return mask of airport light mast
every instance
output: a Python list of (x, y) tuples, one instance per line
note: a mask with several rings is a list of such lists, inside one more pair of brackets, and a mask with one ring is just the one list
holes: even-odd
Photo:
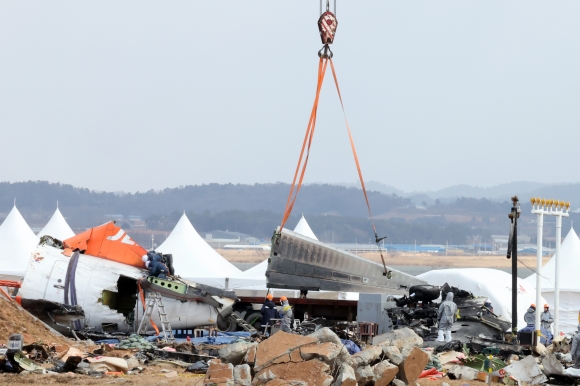
[(562, 217), (569, 217), (570, 202), (539, 198), (531, 198), (530, 201), (532, 205), (532, 214), (537, 214), (537, 257), (536, 280), (536, 312), (535, 325), (537, 337), (541, 336), (540, 328), (541, 286), (542, 255), (543, 241), (543, 223), (544, 215), (549, 215), (556, 216), (556, 251), (554, 256), (555, 260), (554, 293), (554, 335), (559, 336), (559, 309), (560, 281), (559, 283), (560, 269), (559, 260), (561, 239)]

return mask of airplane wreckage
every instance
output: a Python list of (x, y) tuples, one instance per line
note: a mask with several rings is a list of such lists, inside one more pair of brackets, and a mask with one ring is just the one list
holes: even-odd
[[(69, 334), (75, 330), (87, 337), (102, 333), (123, 332), (134, 332), (143, 316), (146, 302), (145, 295), (149, 292), (161, 293), (166, 313), (173, 329), (182, 329), (216, 324), (229, 316), (237, 299), (235, 293), (179, 278), (163, 279), (147, 276), (149, 271), (145, 265), (143, 257), (147, 255), (147, 251), (136, 243), (119, 227), (111, 221), (63, 241), (44, 236), (34, 252), (15, 300), (25, 308), (58, 331)], [(161, 326), (159, 313), (153, 312), (151, 317), (156, 326)]]
[[(197, 283), (175, 276), (166, 280), (149, 276), (143, 258), (148, 252), (136, 243), (119, 227), (111, 221), (63, 241), (44, 236), (33, 254), (16, 299), (23, 307), (60, 332), (85, 337), (98, 337), (113, 333), (134, 333), (144, 317), (147, 293), (159, 293), (163, 300), (166, 313), (173, 329), (190, 329), (200, 326), (215, 325), (226, 330), (236, 319), (231, 317), (238, 299), (234, 292)], [(454, 291), (460, 316), (453, 329), (453, 338), (461, 342), (486, 346), (505, 345), (504, 334), (511, 326), (510, 322), (497, 317), (486, 306), (486, 299), (449, 286), (436, 287), (412, 276), (338, 249), (291, 231), (285, 229), (274, 234), (266, 277), (268, 288), (301, 290), (304, 294), (308, 291), (344, 291), (393, 295), (381, 311), (386, 331), (405, 326), (410, 327), (427, 341), (434, 340), (437, 334), (437, 316), (438, 304), (434, 302), (449, 291)], [(154, 312), (151, 317), (156, 326), (162, 322)], [(168, 264), (171, 271), (172, 258), (168, 255)], [(506, 350), (513, 351), (514, 347), (508, 344)]]
[(324, 244), (318, 241), (286, 229), (278, 229), (272, 240), (272, 247), (266, 274), (268, 288), (279, 288), (298, 289), (305, 293), (310, 290), (345, 291), (364, 293), (382, 293), (392, 295), (404, 295), (400, 297), (390, 296), (390, 300), (382, 305), (383, 331), (405, 326), (411, 328), (426, 341), (434, 341), (437, 336), (437, 314), (439, 304), (434, 302), (438, 299), (444, 299), (449, 291), (454, 293), (460, 317), (453, 327), (452, 331), (454, 342), (468, 343), (477, 349), (492, 346), (508, 352), (519, 352), (521, 348), (505, 341), (511, 326), (510, 322), (495, 315), (490, 307), (486, 297), (475, 297), (472, 293), (447, 285), (441, 287), (433, 286), (412, 276), (345, 251)]

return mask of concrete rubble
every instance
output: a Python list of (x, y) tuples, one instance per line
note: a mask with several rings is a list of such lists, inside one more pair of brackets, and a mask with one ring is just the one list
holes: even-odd
[[(347, 349), (349, 341), (343, 340), (330, 328), (320, 326), (310, 334), (278, 332), (269, 337), (234, 332), (226, 342), (208, 336), (204, 341), (179, 339), (177, 343), (168, 343), (161, 340), (133, 335), (106, 342), (74, 341), (61, 336), (47, 339), (54, 339), (55, 343), (25, 341), (21, 351), (4, 352), (0, 341), (0, 374), (0, 384), (11, 384), (2, 377), (67, 376), (82, 376), (105, 380), (110, 377), (135, 377), (136, 383), (140, 377), (160, 376), (170, 382), (185, 376), (196, 376), (197, 385), (244, 386), (358, 386), (417, 385), (424, 377), (444, 384), (452, 379), (467, 382), (485, 382), (488, 375), (483, 368), (486, 357), (477, 349), (482, 346), (454, 341), (447, 344), (434, 345), (417, 334), (414, 328), (403, 326), (385, 334), (375, 336), (370, 343), (351, 355)], [(515, 352), (501, 341), (495, 342), (497, 351), (492, 362), (491, 378), (495, 383), (503, 379), (506, 384), (574, 384), (580, 377), (580, 370), (574, 369), (570, 353), (570, 336), (555, 337), (550, 346), (535, 351), (530, 347)]]

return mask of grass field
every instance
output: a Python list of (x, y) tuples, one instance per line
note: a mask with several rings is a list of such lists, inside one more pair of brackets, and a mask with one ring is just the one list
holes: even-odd
[[(447, 256), (439, 254), (415, 253), (384, 253), (385, 261), (387, 265), (396, 266), (421, 266), (437, 268), (511, 268), (512, 261), (501, 255), (483, 255), (479, 256), (469, 255), (451, 255)], [(233, 263), (258, 263), (264, 260), (270, 255), (265, 251), (233, 250), (225, 250), (221, 249), (217, 251), (228, 260)], [(518, 257), (519, 267), (527, 266), (533, 269), (536, 265), (536, 256), (527, 255)], [(376, 262), (382, 262), (379, 253), (363, 253), (358, 255)], [(547, 263), (551, 258), (546, 256), (543, 260), (543, 264)]]

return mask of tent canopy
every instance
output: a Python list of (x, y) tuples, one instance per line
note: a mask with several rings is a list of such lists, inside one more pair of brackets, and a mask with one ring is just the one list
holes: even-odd
[[(559, 263), (560, 265), (559, 285), (560, 289), (559, 304), (559, 328), (561, 332), (568, 333), (573, 333), (577, 331), (578, 321), (578, 316), (580, 308), (580, 283), (576, 273), (580, 267), (580, 240), (575, 231), (571, 228), (560, 247)], [(542, 267), (541, 278), (541, 289), (542, 295), (551, 307), (552, 312), (556, 312), (553, 308), (555, 303), (555, 260), (556, 255), (554, 255), (551, 260)], [(526, 278), (532, 288), (536, 288), (536, 279), (537, 275), (535, 273)]]
[(56, 210), (51, 218), (45, 226), (37, 235), (40, 238), (46, 235), (50, 236), (59, 240), (64, 240), (75, 236), (75, 234), (68, 224), (57, 206)]
[(23, 277), (27, 268), (31, 255), (38, 243), (38, 239), (26, 222), (15, 205), (0, 227), (0, 274), (18, 277)]
[[(580, 280), (578, 280), (577, 271), (580, 267), (580, 240), (575, 231), (571, 228), (560, 247), (560, 254), (559, 258), (560, 270), (560, 291), (580, 292)], [(555, 253), (551, 260), (542, 267), (541, 278), (541, 283), (542, 293), (547, 292), (553, 292), (555, 285)], [(536, 284), (536, 274), (534, 273), (525, 279), (535, 288)]]
[[(488, 298), (492, 305), (495, 314), (506, 320), (511, 321), (512, 310), (511, 305), (511, 295), (512, 291), (511, 284), (512, 275), (506, 272), (494, 269), (478, 268), (460, 268), (456, 269), (451, 269), (433, 270), (416, 276), (430, 284), (440, 286), (446, 283), (464, 290), (470, 291), (477, 296), (484, 296)], [(518, 330), (525, 327), (526, 323), (523, 318), (525, 313), (531, 304), (536, 303), (535, 290), (526, 280), (518, 278), (518, 294), (517, 298), (518, 304)]]
[(303, 214), (302, 216), (298, 223), (294, 229), (294, 232), (298, 233), (302, 235), (313, 239), (318, 240), (314, 233), (307, 222)]
[(218, 287), (225, 287), (225, 279), (239, 276), (242, 272), (223, 257), (209, 245), (205, 241), (198, 233), (184, 213), (168, 237), (157, 249), (157, 251), (166, 254), (172, 254), (176, 274), (182, 277)]

